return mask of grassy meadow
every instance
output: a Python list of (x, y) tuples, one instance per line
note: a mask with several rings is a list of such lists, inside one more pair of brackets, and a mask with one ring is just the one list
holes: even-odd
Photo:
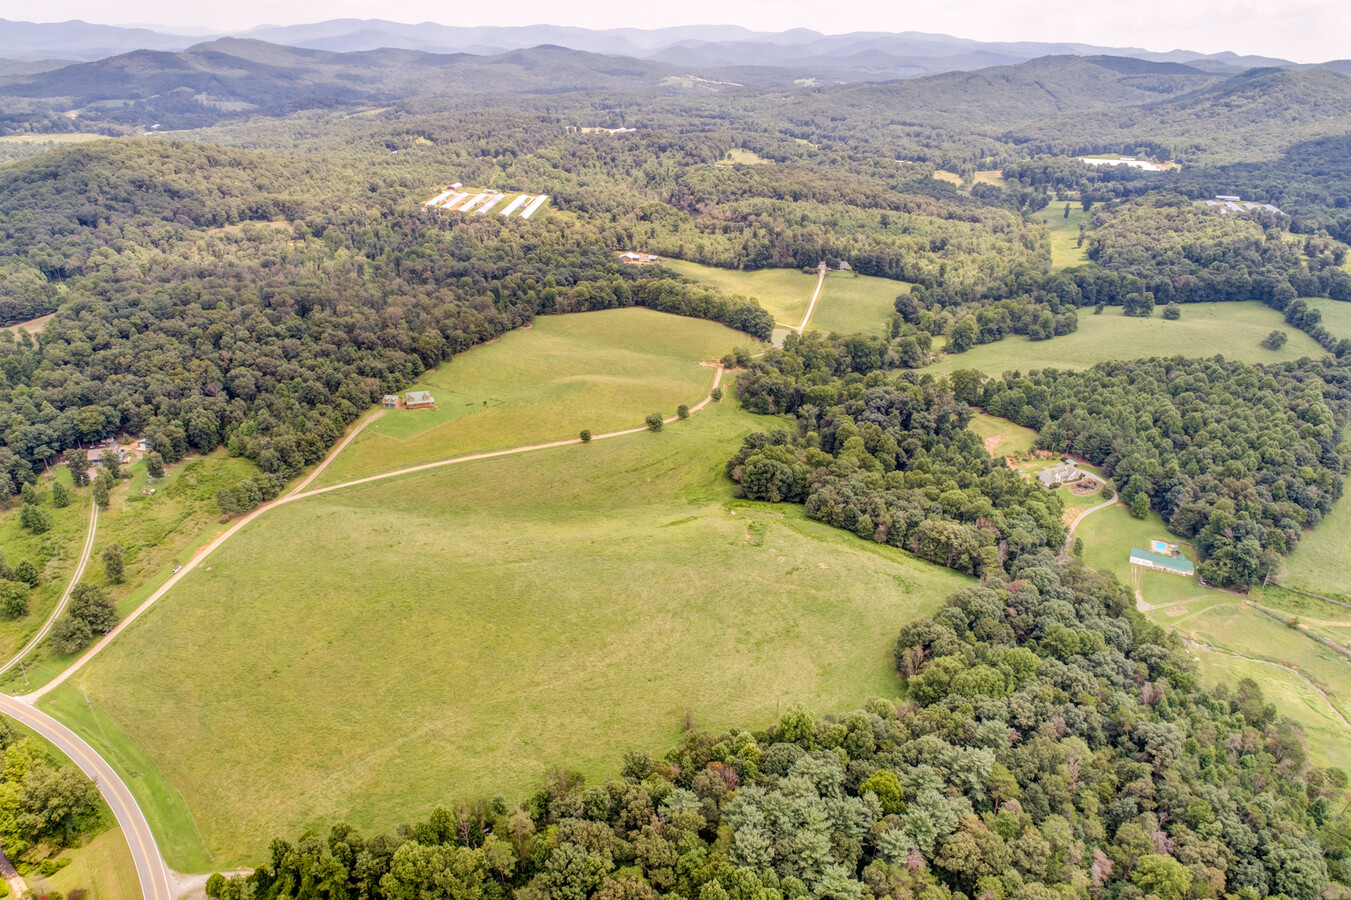
[[(366, 829), (387, 828), (440, 802), (498, 793), (521, 799), (555, 766), (574, 768), (593, 780), (613, 774), (630, 745), (660, 752), (676, 740), (688, 714), (699, 727), (764, 726), (795, 700), (822, 711), (846, 709), (875, 694), (896, 694), (891, 648), (898, 627), (970, 580), (805, 518), (799, 509), (733, 501), (722, 465), (745, 433), (777, 424), (741, 411), (731, 396), (662, 432), (457, 465), (294, 502), (271, 512), (237, 536), (59, 691), (52, 709), (135, 774), (134, 789), (152, 807), (167, 857), (180, 869), (259, 861), (270, 837), (346, 819)], [(174, 808), (178, 790), (188, 809)]]
[[(1324, 298), (1306, 299), (1308, 305), (1321, 311), (1322, 315), (1322, 325), (1330, 333), (1339, 338), (1351, 338), (1351, 302), (1340, 301)], [(1289, 333), (1295, 329), (1288, 328), (1284, 329)]]
[(414, 389), (429, 389), (438, 404), (435, 410), (389, 410), (362, 432), (320, 477), (319, 484), (336, 484), (359, 477), (457, 455), (575, 437), (584, 427), (598, 433), (640, 425), (650, 411), (674, 416), (678, 404), (692, 405), (706, 397), (716, 373), (700, 361), (715, 361), (736, 346), (755, 343), (746, 334), (706, 321), (632, 308), (574, 315), (540, 317), (531, 328), (512, 331), (496, 341), (458, 356), (423, 376)]
[(114, 824), (81, 847), (64, 850), (60, 856), (71, 860), (67, 866), (48, 877), (29, 876), (26, 881), (37, 896), (46, 896), (56, 891), (65, 896), (75, 889), (86, 889), (89, 900), (140, 900), (142, 894), (135, 864), (121, 828)]
[(1351, 600), (1351, 493), (1347, 493), (1336, 502), (1331, 513), (1315, 528), (1305, 532), (1296, 548), (1285, 560), (1281, 581), (1303, 590)]
[(1064, 213), (1066, 201), (1054, 201), (1037, 215), (1047, 232), (1050, 244), (1052, 270), (1058, 270), (1087, 262), (1086, 247), (1078, 247), (1079, 227), (1081, 223), (1087, 227), (1090, 223), (1091, 214), (1084, 211), (1081, 203), (1070, 201), (1068, 218)]
[[(1083, 369), (1105, 360), (1164, 356), (1211, 357), (1221, 352), (1226, 358), (1253, 363), (1285, 361), (1325, 355), (1323, 349), (1307, 335), (1286, 325), (1280, 313), (1255, 302), (1200, 303), (1183, 305), (1181, 320), (1165, 321), (1160, 308), (1148, 319), (1125, 317), (1119, 307), (1109, 307), (1098, 316), (1090, 308), (1079, 310), (1077, 332), (1047, 341), (1034, 342), (1017, 335), (958, 354), (945, 355), (922, 372), (937, 375), (960, 369), (976, 369), (990, 374), (1048, 368)], [(1271, 330), (1286, 329), (1290, 340), (1277, 352), (1260, 346)]]
[[(168, 467), (162, 480), (149, 479), (141, 462), (123, 468), (129, 477), (113, 491), (109, 507), (100, 511), (96, 540), (83, 580), (100, 586), (117, 602), (120, 613), (126, 615), (168, 577), (174, 564), (186, 561), (195, 549), (224, 527), (213, 497), (218, 489), (245, 479), (258, 471), (249, 460), (230, 458), (222, 448), (205, 457), (193, 457)], [(5, 659), (23, 645), (18, 636), (31, 636), (50, 613), (66, 585), (81, 550), (88, 522), (91, 488), (72, 491), (72, 505), (64, 510), (49, 510), (62, 515), (49, 535), (59, 550), (34, 598), (29, 616), (15, 623), (0, 619), (0, 642), (14, 635), (11, 648), (0, 644)], [(0, 690), (17, 694), (49, 681), (80, 654), (59, 654), (46, 641), (25, 658), (25, 668), (15, 668), (0, 676)], [(0, 541), (12, 563), (21, 558), (24, 541), (35, 541), (17, 525), (17, 511), (9, 512), (0, 528)], [(109, 583), (100, 557), (104, 549), (115, 542), (124, 549), (124, 580), (120, 583)], [(69, 484), (64, 466), (55, 471)]]
[(90, 515), (91, 492), (89, 488), (77, 490), (72, 487), (68, 473), (63, 466), (53, 470), (54, 475), (69, 491), (70, 505), (59, 509), (51, 505), (51, 479), (40, 477), (36, 486), (41, 496), (39, 507), (51, 517), (52, 529), (40, 535), (32, 534), (20, 524), (21, 501), (15, 496), (0, 513), (0, 548), (8, 565), (14, 567), (24, 560), (32, 561), (39, 569), (41, 582), (30, 595), (28, 614), (14, 619), (0, 616), (0, 660), (7, 661), (38, 631), (58, 602), (79, 559), (85, 541)]
[[(862, 333), (884, 336), (888, 331), (896, 297), (910, 289), (908, 283), (845, 272), (829, 272), (807, 329), (845, 334)], [(771, 269), (752, 271), (724, 269), (678, 260), (663, 260), (663, 265), (681, 274), (718, 288), (728, 294), (752, 297), (781, 324), (797, 328), (806, 314), (819, 276), (814, 272), (809, 274), (797, 269)]]

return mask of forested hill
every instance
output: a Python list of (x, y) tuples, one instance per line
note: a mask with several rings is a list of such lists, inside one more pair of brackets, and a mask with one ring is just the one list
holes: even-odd
[(389, 49), (343, 53), (286, 47), (253, 40), (229, 38), (197, 45), (179, 53), (144, 50), (31, 75), (0, 78), (0, 108), (22, 112), (32, 100), (42, 100), (61, 109), (83, 109), (81, 115), (112, 124), (179, 129), (203, 126), (242, 113), (280, 115), (304, 108), (323, 108), (344, 104), (381, 104), (414, 97), (470, 92), (553, 92), (650, 89), (679, 70), (657, 62), (609, 57), (546, 45), (489, 57)]
[[(123, 432), (144, 434), (167, 461), (225, 444), (270, 472), (289, 475), (314, 462), (364, 408), (450, 356), (546, 313), (637, 306), (720, 321), (766, 340), (773, 321), (756, 303), (682, 281), (661, 268), (620, 267), (597, 229), (563, 216), (505, 221), (492, 217), (463, 220), (415, 215), (404, 191), (377, 189), (339, 202), (343, 173), (289, 159), (236, 150), (142, 141), (106, 142), (72, 148), (5, 169), (0, 189), (13, 206), (0, 239), (2, 285), (43, 311), (61, 305), (37, 344), (0, 335), (0, 421), (5, 423), (0, 451), (0, 498), (10, 495), (65, 449)], [(10, 297), (0, 311), (23, 312), (24, 304)], [(276, 215), (291, 221), (249, 224)]]

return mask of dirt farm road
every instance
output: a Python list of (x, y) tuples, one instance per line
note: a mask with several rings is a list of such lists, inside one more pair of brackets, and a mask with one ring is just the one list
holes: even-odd
[[(32, 704), (61, 684), (95, 657), (125, 629), (194, 569), (212, 552), (257, 518), (274, 508), (304, 498), (382, 480), (467, 462), (554, 448), (583, 443), (579, 437), (457, 457), (405, 468), (325, 487), (301, 491), (295, 490), (257, 508), (239, 519), (223, 532), (204, 545), (141, 604), (55, 678), (38, 689), (14, 699)], [(348, 444), (365, 425), (376, 419), (373, 415), (334, 448), (316, 470), (301, 485), (307, 485)], [(712, 401), (712, 392), (719, 387), (725, 369), (720, 364), (715, 366), (713, 383), (705, 397), (690, 409), (691, 414), (703, 409)], [(647, 431), (646, 425), (593, 436), (593, 440), (603, 440)], [(673, 416), (663, 421), (668, 424), (678, 421), (678, 417)]]
[(44, 639), (68, 604), (72, 591), (82, 578), (93, 548), (97, 528), (99, 505), (91, 500), (91, 513), (89, 526), (81, 556), (76, 566), (69, 583), (48, 619), (33, 638), (16, 654), (8, 661), (0, 666), (0, 673), (4, 673), (15, 666)]

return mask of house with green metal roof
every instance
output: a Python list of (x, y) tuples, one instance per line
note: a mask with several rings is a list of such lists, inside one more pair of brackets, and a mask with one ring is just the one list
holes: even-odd
[(1173, 556), (1165, 555), (1133, 547), (1130, 552), (1130, 564), (1178, 575), (1187, 576), (1193, 575), (1195, 570), (1192, 562), (1182, 555)]

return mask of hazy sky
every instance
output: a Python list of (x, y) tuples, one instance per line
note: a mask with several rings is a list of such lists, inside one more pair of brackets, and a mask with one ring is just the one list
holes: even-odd
[(481, 25), (563, 24), (590, 27), (652, 27), (708, 23), (745, 25), (759, 30), (778, 31), (801, 26), (827, 33), (912, 30), (944, 33), (984, 40), (1074, 41), (1163, 51), (1177, 48), (1273, 55), (1307, 63), (1351, 56), (1351, 3), (1346, 0), (993, 0), (854, 0), (840, 4), (805, 0), (685, 0), (655, 4), (625, 0), (496, 0), (492, 2), (451, 0), (157, 0), (0, 0), (0, 19), (52, 21), (76, 18), (107, 24), (154, 23), (170, 26), (241, 30), (260, 24), (291, 24), (343, 17), (380, 18), (406, 22), (436, 21), (444, 24)]

